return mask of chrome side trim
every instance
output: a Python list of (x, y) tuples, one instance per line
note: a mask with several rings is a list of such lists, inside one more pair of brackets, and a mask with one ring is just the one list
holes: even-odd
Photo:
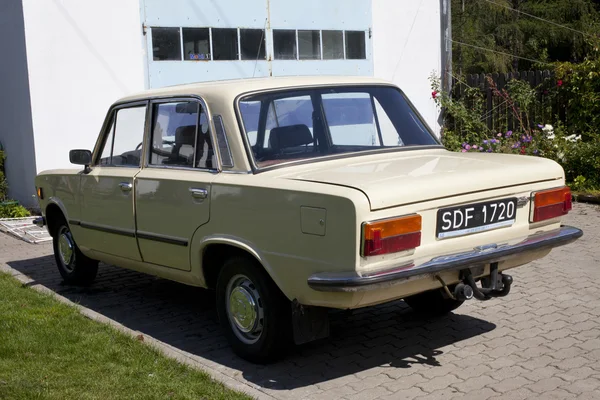
[(180, 238), (171, 236), (163, 235), (147, 232), (141, 231), (137, 231), (136, 235), (138, 239), (143, 239), (155, 241), (176, 245), (185, 247), (188, 246), (188, 240)]
[(524, 252), (531, 252), (539, 250), (549, 249), (570, 243), (582, 236), (583, 232), (578, 228), (567, 226), (563, 226), (557, 230), (531, 235), (520, 239), (514, 244), (491, 244), (478, 247), (472, 250), (460, 253), (440, 256), (420, 264), (409, 262), (394, 268), (365, 275), (361, 275), (354, 271), (350, 272), (332, 273), (325, 272), (312, 275), (308, 279), (308, 284), (313, 290), (332, 292), (352, 292), (377, 289), (402, 283), (410, 279), (421, 278), (446, 271), (463, 269), (484, 264), (506, 260), (520, 255)]
[(111, 227), (105, 225), (93, 224), (85, 222), (80, 222), (79, 225), (83, 228), (95, 230), (104, 232), (108, 233), (121, 235), (129, 237), (135, 237), (135, 234), (134, 230), (130, 230)]

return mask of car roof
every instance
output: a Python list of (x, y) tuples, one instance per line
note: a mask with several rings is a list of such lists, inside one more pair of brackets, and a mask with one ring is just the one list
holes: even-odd
[(128, 102), (156, 97), (185, 96), (201, 96), (209, 102), (223, 100), (228, 102), (243, 93), (281, 88), (287, 88), (334, 85), (392, 84), (388, 81), (371, 77), (357, 76), (330, 76), (299, 76), (233, 79), (186, 84), (146, 90), (119, 99), (116, 103)]

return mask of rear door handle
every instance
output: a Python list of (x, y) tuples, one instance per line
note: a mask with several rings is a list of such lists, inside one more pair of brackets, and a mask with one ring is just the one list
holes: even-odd
[(189, 190), (192, 196), (193, 197), (197, 199), (206, 199), (208, 195), (208, 190), (200, 188), (189, 188)]
[(127, 192), (131, 191), (133, 186), (131, 183), (127, 182), (121, 182), (120, 184), (119, 182), (119, 187), (123, 192)]

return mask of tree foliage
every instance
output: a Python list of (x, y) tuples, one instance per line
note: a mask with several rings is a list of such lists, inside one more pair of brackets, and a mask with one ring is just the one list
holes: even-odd
[[(547, 63), (558, 61), (575, 63), (582, 62), (598, 45), (598, 34), (600, 30), (600, 0), (452, 0), (452, 36), (454, 41), (453, 48), (453, 69), (460, 74), (473, 73), (505, 72), (545, 68)], [(521, 14), (525, 13), (541, 18), (545, 21)], [(463, 44), (480, 47), (488, 50), (470, 47)], [(554, 24), (551, 22), (571, 28), (571, 30)], [(525, 59), (540, 61), (536, 63)]]

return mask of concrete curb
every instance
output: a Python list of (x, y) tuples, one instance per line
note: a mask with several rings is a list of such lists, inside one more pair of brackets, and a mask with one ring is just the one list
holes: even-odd
[(23, 284), (28, 286), (37, 291), (49, 295), (62, 303), (76, 308), (81, 314), (90, 319), (101, 323), (109, 325), (119, 331), (135, 339), (139, 340), (141, 334), (143, 338), (143, 342), (153, 347), (165, 356), (196, 369), (200, 370), (208, 375), (214, 380), (235, 391), (243, 393), (252, 397), (258, 400), (273, 400), (275, 398), (261, 391), (259, 385), (249, 385), (236, 380), (225, 374), (219, 371), (224, 366), (199, 356), (195, 356), (169, 345), (142, 332), (133, 330), (105, 316), (90, 309), (73, 302), (48, 288), (40, 284), (35, 284), (34, 280), (9, 266), (3, 263), (0, 266), (0, 272), (4, 272), (9, 274)]

